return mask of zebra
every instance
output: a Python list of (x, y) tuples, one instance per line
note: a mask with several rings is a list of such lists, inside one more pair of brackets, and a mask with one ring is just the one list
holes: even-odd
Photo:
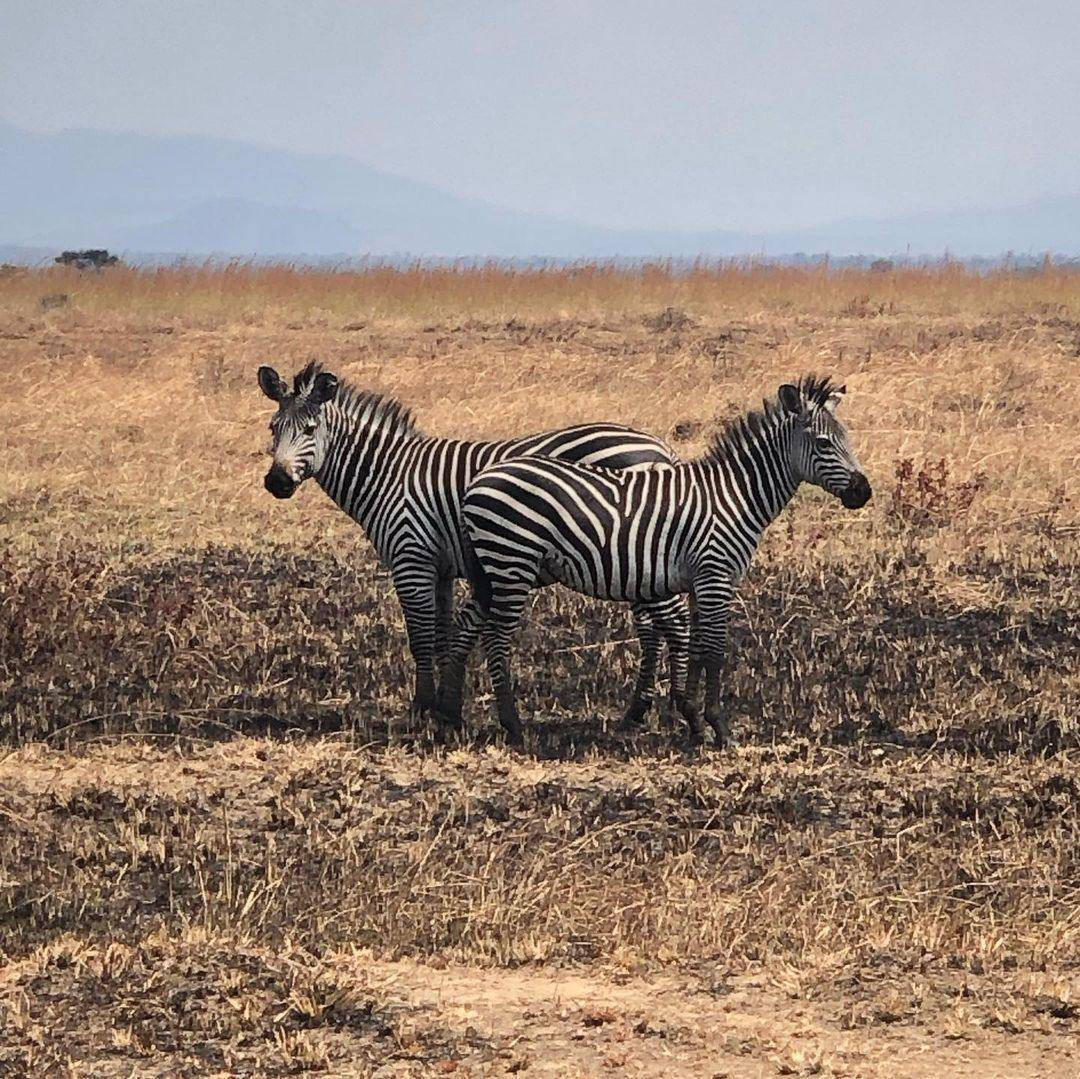
[(687, 624), (657, 619), (671, 654), (673, 700), (697, 743), (708, 738), (694, 701), (703, 669), (705, 678), (705, 719), (720, 745), (731, 735), (720, 700), (720, 674), (731, 600), (764, 533), (804, 481), (823, 488), (852, 510), (866, 505), (872, 491), (835, 411), (846, 390), (827, 379), (805, 376), (796, 384), (780, 385), (777, 395), (718, 434), (702, 457), (669, 467), (621, 474), (579, 463), (533, 458), (504, 462), (480, 473), (467, 488), (461, 510), (467, 532), (470, 582), (485, 618), (482, 633), (500, 720), (509, 731), (520, 729), (509, 672), (508, 647), (529, 590), (539, 576), (551, 578), (585, 595), (642, 604), (690, 592), (694, 606), (693, 634)]
[[(272, 463), (264, 479), (265, 488), (278, 499), (290, 498), (305, 480), (311, 478), (365, 530), (383, 564), (388, 567), (405, 617), (408, 642), (416, 670), (412, 711), (460, 724), (465, 658), (478, 641), (484, 619), (473, 601), (467, 601), (450, 629), (454, 579), (466, 576), (460, 504), (467, 483), (484, 467), (522, 455), (543, 454), (612, 469), (670, 466), (677, 458), (662, 440), (617, 423), (584, 424), (498, 442), (474, 442), (429, 437), (418, 428), (410, 411), (394, 398), (356, 388), (314, 362), (295, 375), (292, 389), (270, 365), (259, 366), (258, 385), (279, 408), (270, 422)], [(628, 723), (649, 711), (664, 627), (688, 621), (689, 616), (682, 601), (669, 599), (634, 604), (633, 615), (643, 654)], [(453, 656), (453, 670), (442, 692), (436, 690), (435, 665)]]

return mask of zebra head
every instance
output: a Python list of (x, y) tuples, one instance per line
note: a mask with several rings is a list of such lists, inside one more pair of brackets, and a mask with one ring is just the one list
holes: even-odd
[(266, 489), (277, 498), (283, 499), (291, 496), (304, 480), (317, 473), (322, 466), (328, 443), (328, 427), (323, 406), (335, 396), (338, 386), (337, 377), (312, 363), (295, 376), (292, 393), (286, 383), (271, 366), (262, 365), (258, 371), (258, 382), (265, 395), (279, 404), (278, 410), (270, 423), (273, 462), (264, 480)]
[(847, 430), (836, 417), (835, 411), (846, 390), (844, 386), (834, 387), (829, 380), (805, 377), (796, 385), (781, 385), (778, 396), (780, 403), (785, 411), (795, 416), (791, 446), (791, 463), (793, 472), (798, 479), (818, 486), (837, 497), (847, 509), (863, 507), (871, 498), (871, 487), (851, 446)]

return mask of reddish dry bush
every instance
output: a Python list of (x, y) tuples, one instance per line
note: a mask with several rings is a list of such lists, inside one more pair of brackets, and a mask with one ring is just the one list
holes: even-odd
[(986, 475), (980, 471), (962, 482), (951, 478), (949, 466), (945, 458), (927, 461), (917, 466), (912, 458), (904, 458), (897, 463), (895, 473), (896, 483), (891, 496), (890, 512), (897, 521), (907, 524), (940, 526), (969, 512), (976, 498), (986, 488)]

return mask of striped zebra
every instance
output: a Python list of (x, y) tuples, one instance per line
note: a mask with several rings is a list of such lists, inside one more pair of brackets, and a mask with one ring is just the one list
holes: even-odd
[[(480, 636), (483, 619), (474, 601), (467, 601), (451, 629), (453, 579), (465, 576), (460, 507), (466, 485), (483, 468), (514, 457), (539, 453), (616, 470), (670, 464), (676, 458), (662, 440), (613, 423), (586, 424), (499, 442), (472, 442), (430, 437), (418, 429), (409, 410), (393, 398), (356, 389), (313, 362), (296, 375), (291, 389), (271, 366), (260, 366), (257, 379), (264, 394), (280, 406), (270, 423), (273, 461), (264, 484), (276, 498), (288, 498), (310, 477), (365, 530), (383, 564), (388, 567), (404, 613), (410, 650), (415, 664), (414, 710), (460, 723), (464, 660)], [(643, 658), (628, 719), (643, 715), (651, 700), (662, 638), (669, 623), (689, 622), (685, 604), (669, 599), (635, 604), (633, 612)], [(436, 696), (435, 662), (447, 660), (451, 638), (457, 667), (446, 691)]]
[(520, 729), (507, 661), (509, 645), (528, 591), (539, 577), (552, 578), (587, 596), (641, 603), (691, 593), (695, 610), (692, 639), (687, 624), (658, 620), (672, 657), (672, 697), (697, 742), (708, 735), (694, 705), (702, 669), (705, 675), (705, 719), (721, 744), (730, 734), (720, 701), (720, 672), (732, 597), (764, 532), (804, 481), (821, 487), (852, 509), (864, 506), (872, 492), (835, 410), (846, 389), (808, 375), (796, 385), (782, 384), (775, 399), (729, 426), (700, 458), (666, 468), (619, 474), (578, 463), (537, 459), (506, 462), (484, 471), (468, 486), (462, 508), (469, 544), (469, 576), (485, 617), (483, 637), (500, 719), (509, 732)]

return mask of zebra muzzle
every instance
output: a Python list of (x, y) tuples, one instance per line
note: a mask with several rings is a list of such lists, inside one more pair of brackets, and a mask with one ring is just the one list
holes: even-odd
[(863, 507), (871, 498), (872, 490), (867, 478), (861, 473), (855, 473), (841, 495), (841, 501), (845, 508), (854, 509)]
[(289, 498), (295, 491), (298, 485), (284, 469), (275, 465), (267, 472), (264, 482), (266, 489), (275, 497), (281, 499)]

